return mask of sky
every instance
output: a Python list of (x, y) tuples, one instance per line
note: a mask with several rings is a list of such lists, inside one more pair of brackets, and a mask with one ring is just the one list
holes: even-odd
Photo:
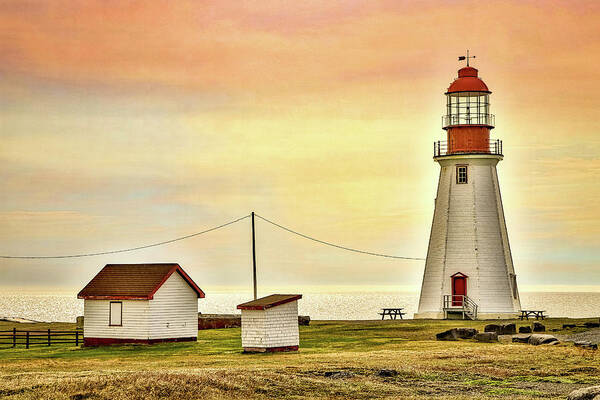
[[(0, 255), (51, 255), (93, 252), (141, 246), (201, 231), (254, 212), (297, 231), (344, 246), (400, 256), (426, 257), (439, 168), (432, 159), (433, 141), (445, 139), (440, 120), (445, 108), (444, 92), (463, 64), (456, 59), (468, 49), (477, 57), (473, 62), (492, 92), (490, 101), (497, 122), (491, 136), (503, 140), (505, 157), (498, 169), (515, 268), (522, 291), (600, 287), (600, 117), (600, 3), (593, 1), (312, 1), (140, 1), (4, 0), (0, 4)], [(106, 263), (178, 262), (204, 290), (251, 290), (251, 250), (249, 218), (238, 223), (185, 241), (135, 252), (87, 258), (48, 260), (0, 260), (0, 287), (23, 290), (79, 290)], [(418, 290), (425, 263), (356, 254), (314, 243), (256, 220), (259, 290), (326, 288)]]

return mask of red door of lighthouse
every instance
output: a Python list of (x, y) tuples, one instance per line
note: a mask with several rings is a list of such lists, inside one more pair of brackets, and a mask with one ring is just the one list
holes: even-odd
[(463, 306), (463, 296), (467, 296), (467, 276), (459, 272), (451, 276), (452, 282), (452, 306)]

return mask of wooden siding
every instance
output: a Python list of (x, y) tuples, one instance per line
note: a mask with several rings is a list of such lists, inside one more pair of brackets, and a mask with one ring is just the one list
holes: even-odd
[(285, 304), (264, 310), (242, 310), (242, 346), (245, 348), (272, 348), (298, 346), (299, 342), (298, 313), (298, 304), (296, 300)]
[[(520, 307), (518, 292), (512, 285), (510, 276), (514, 273), (496, 171), (496, 167), (499, 157), (456, 156), (449, 159), (439, 160), (441, 167), (434, 215), (418, 311), (417, 315), (430, 316), (434, 313), (442, 313), (442, 295), (451, 294), (451, 275), (461, 272), (467, 275), (467, 293), (479, 306), (480, 314), (492, 314), (515, 313)], [(456, 184), (456, 164), (468, 165), (469, 182), (465, 184)], [(513, 288), (517, 294), (516, 299), (513, 295)]]
[(109, 316), (110, 300), (84, 300), (84, 336), (94, 338), (144, 339), (149, 339), (149, 304), (148, 300), (122, 300), (123, 305), (122, 314), (122, 326), (109, 326)]
[(149, 301), (149, 307), (151, 319), (149, 339), (189, 337), (197, 337), (198, 331), (198, 295), (178, 273), (174, 273), (160, 288), (154, 295), (154, 299)]

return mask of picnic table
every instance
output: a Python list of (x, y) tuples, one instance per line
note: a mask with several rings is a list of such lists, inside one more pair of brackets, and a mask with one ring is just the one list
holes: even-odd
[(404, 312), (402, 312), (403, 308), (382, 308), (382, 312), (378, 313), (381, 315), (381, 319), (384, 320), (386, 316), (389, 316), (391, 320), (392, 319), (397, 319), (397, 316), (400, 316), (400, 319), (403, 319), (403, 315), (407, 314)]
[(529, 320), (529, 317), (535, 317), (536, 321), (538, 319), (544, 320), (544, 318), (548, 315), (543, 314), (547, 311), (543, 310), (520, 310), (521, 314), (519, 318), (521, 320), (525, 319)]

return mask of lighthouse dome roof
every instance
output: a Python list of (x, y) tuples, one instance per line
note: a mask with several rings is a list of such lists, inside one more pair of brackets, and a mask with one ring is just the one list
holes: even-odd
[(453, 81), (447, 90), (446, 94), (450, 93), (465, 92), (484, 92), (491, 93), (488, 88), (486, 84), (478, 76), (478, 69), (468, 66), (461, 68), (458, 72), (458, 78)]

